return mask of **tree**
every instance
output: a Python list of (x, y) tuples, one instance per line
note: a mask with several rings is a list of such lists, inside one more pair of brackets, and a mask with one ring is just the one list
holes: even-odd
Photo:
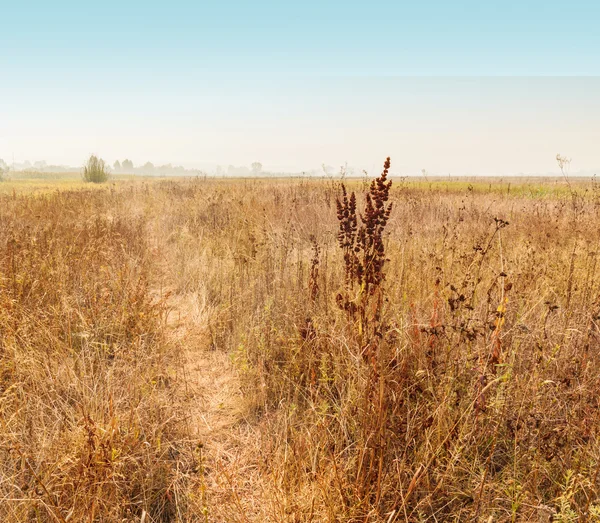
[(146, 162), (142, 168), (143, 171), (150, 174), (154, 172), (155, 167), (152, 162)]
[(122, 169), (125, 170), (129, 171), (133, 170), (134, 166), (132, 161), (128, 159), (124, 159), (122, 163)]
[(251, 164), (252, 173), (255, 175), (257, 175), (261, 173), (262, 171), (263, 165), (259, 162), (255, 162)]
[(156, 167), (157, 172), (161, 175), (164, 175), (173, 174), (174, 169), (171, 163), (159, 166)]
[(121, 169), (121, 165), (119, 161), (117, 160), (116, 160), (113, 165), (113, 167), (115, 171), (120, 171)]
[(249, 171), (248, 167), (243, 166), (239, 167), (232, 166), (234, 165), (228, 165), (227, 175), (233, 177), (241, 177), (248, 176), (250, 173), (250, 169)]
[(83, 180), (86, 182), (99, 183), (103, 183), (108, 180), (109, 176), (108, 168), (103, 160), (94, 155), (91, 155), (83, 169)]

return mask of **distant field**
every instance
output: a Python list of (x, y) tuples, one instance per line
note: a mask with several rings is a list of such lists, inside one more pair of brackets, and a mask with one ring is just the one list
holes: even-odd
[[(521, 177), (504, 178), (492, 177), (455, 177), (449, 178), (432, 177), (428, 178), (418, 177), (395, 177), (394, 182), (398, 188), (440, 192), (466, 192), (506, 194), (516, 196), (538, 197), (559, 196), (568, 193), (569, 189), (563, 178)], [(80, 173), (70, 173), (17, 172), (8, 176), (4, 182), (0, 182), (0, 193), (9, 193), (13, 191), (28, 192), (36, 192), (52, 190), (94, 188), (95, 184), (87, 184), (82, 181)], [(340, 177), (310, 177), (270, 178), (259, 177), (245, 178), (219, 178), (208, 175), (207, 180), (229, 184), (267, 181), (274, 184), (285, 184), (291, 181), (329, 184), (340, 181)], [(163, 177), (119, 174), (112, 175), (107, 185), (125, 182), (141, 181), (152, 182), (170, 180), (190, 180), (195, 178), (177, 177)], [(568, 180), (572, 186), (587, 194), (600, 190), (595, 179), (573, 177)], [(349, 178), (344, 181), (351, 188), (364, 186), (365, 178)]]
[(149, 177), (133, 175), (113, 175), (108, 183), (102, 184), (84, 183), (80, 173), (53, 173), (20, 172), (16, 173), (12, 173), (5, 177), (4, 181), (0, 181), (0, 194), (9, 194), (13, 192), (22, 193), (39, 193), (58, 190), (73, 190), (106, 188), (127, 182), (149, 182), (160, 178)]
[[(340, 179), (167, 179), (115, 177), (105, 185), (84, 184), (78, 175), (23, 177), (0, 182), (0, 521), (271, 521), (411, 521), (600, 521), (600, 272), (600, 190), (593, 179), (396, 179), (388, 195), (382, 180), (365, 204), (370, 180), (348, 179), (345, 205)], [(349, 193), (356, 191), (355, 212)]]

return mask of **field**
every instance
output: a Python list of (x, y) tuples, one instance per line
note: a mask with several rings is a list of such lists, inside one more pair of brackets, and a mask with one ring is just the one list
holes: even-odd
[(600, 325), (600, 287), (597, 264), (600, 253), (600, 188), (594, 180), (535, 179), (396, 179), (390, 189), (383, 178), (371, 187), (368, 179), (118, 179), (102, 185), (84, 184), (77, 179), (0, 181), (0, 522), (273, 522), (600, 521)]

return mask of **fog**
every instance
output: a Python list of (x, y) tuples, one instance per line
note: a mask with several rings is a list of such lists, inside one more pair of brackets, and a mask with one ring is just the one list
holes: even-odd
[(572, 158), (572, 172), (591, 173), (600, 167), (600, 78), (592, 77), (465, 77), (389, 77), (238, 75), (219, 75), (196, 82), (193, 75), (182, 74), (146, 84), (139, 80), (122, 83), (108, 76), (97, 82), (83, 76), (70, 88), (65, 80), (51, 75), (48, 81), (30, 84), (24, 89), (9, 85), (0, 86), (0, 157), (8, 164), (30, 169), (39, 160), (38, 168), (80, 168), (90, 154), (97, 154), (111, 164), (129, 159), (141, 174), (187, 174), (199, 172), (236, 175), (257, 174), (250, 165), (261, 162), (261, 172), (320, 174), (339, 171), (343, 165), (351, 172), (376, 172), (385, 157), (391, 155), (395, 174), (418, 175), (424, 169), (432, 175), (491, 175), (546, 174), (557, 172), (555, 158), (557, 152)]

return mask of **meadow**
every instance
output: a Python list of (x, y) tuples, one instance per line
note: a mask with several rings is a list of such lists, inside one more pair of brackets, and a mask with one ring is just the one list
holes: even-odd
[(535, 179), (417, 179), (394, 177), (390, 188), (385, 177), (365, 179), (114, 179), (105, 184), (84, 184), (78, 179), (0, 181), (0, 521), (73, 522), (271, 522), (600, 521), (600, 415), (600, 287), (597, 264), (600, 253), (600, 189), (595, 180)]

